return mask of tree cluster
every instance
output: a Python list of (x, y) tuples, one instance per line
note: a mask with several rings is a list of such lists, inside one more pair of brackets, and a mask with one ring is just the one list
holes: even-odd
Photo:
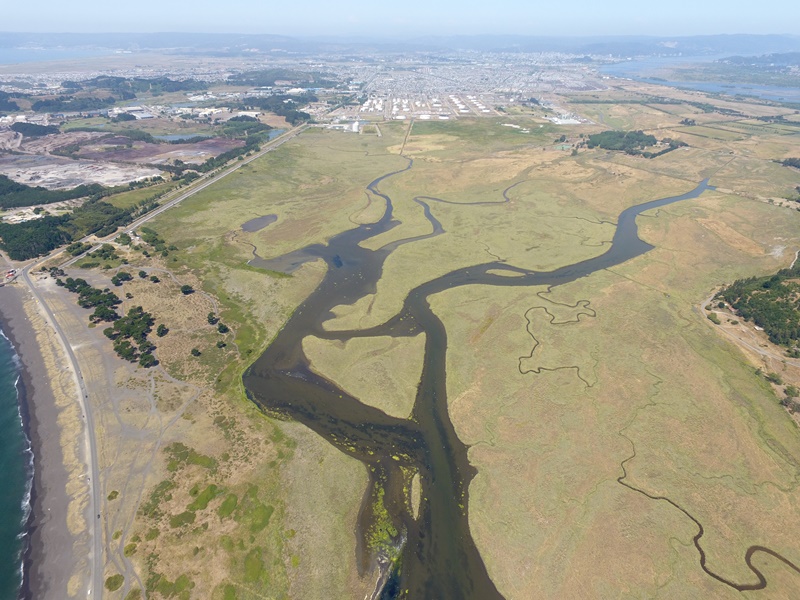
[(590, 134), (586, 143), (589, 148), (599, 147), (604, 149), (624, 152), (630, 155), (642, 156), (649, 159), (655, 158), (663, 155), (687, 144), (681, 141), (667, 138), (661, 141), (668, 146), (657, 152), (643, 151), (644, 148), (654, 146), (658, 141), (653, 135), (645, 134), (641, 130), (628, 132), (622, 131), (607, 131), (597, 134)]
[(206, 173), (223, 166), (230, 161), (242, 156), (252, 151), (260, 151), (260, 144), (266, 138), (259, 134), (247, 137), (244, 146), (227, 151), (215, 157), (210, 158), (200, 165), (192, 168), (200, 172)]
[(87, 251), (91, 248), (91, 244), (80, 242), (74, 242), (66, 247), (66, 252), (72, 256), (77, 256)]
[(137, 94), (146, 93), (157, 95), (170, 92), (191, 91), (197, 91), (207, 89), (208, 83), (194, 79), (174, 80), (167, 77), (149, 78), (131, 78), (103, 75), (87, 81), (80, 82), (64, 81), (61, 87), (78, 90), (106, 90), (122, 99), (134, 99)]
[[(34, 111), (54, 112), (95, 110), (105, 108), (119, 100), (131, 100), (142, 94), (158, 95), (169, 92), (192, 91), (207, 89), (208, 83), (194, 79), (174, 80), (166, 77), (150, 78), (130, 78), (102, 75), (87, 81), (63, 81), (61, 87), (69, 93), (53, 99), (45, 99), (34, 102), (32, 107)], [(119, 115), (118, 120), (129, 120), (134, 117)]]
[(678, 140), (673, 140), (669, 138), (666, 138), (661, 142), (667, 144), (667, 147), (663, 149), (658, 152), (643, 152), (642, 155), (644, 158), (651, 159), (656, 158), (677, 149), (681, 147), (685, 147), (689, 145), (682, 141)]
[(800, 169), (800, 158), (788, 158), (781, 161), (781, 164), (788, 167), (792, 167)]
[(99, 248), (93, 252), (88, 255), (92, 257), (101, 260), (105, 260), (110, 261), (117, 260), (119, 257), (114, 246), (106, 243)]
[(722, 299), (730, 305), (743, 320), (752, 322), (763, 329), (772, 343), (786, 347), (793, 353), (797, 353), (800, 336), (800, 285), (795, 280), (800, 274), (800, 267), (796, 266), (792, 269), (784, 269), (771, 276), (757, 278), (753, 277), (736, 281), (720, 292), (717, 297)]
[(655, 145), (658, 142), (654, 135), (645, 134), (641, 131), (606, 131), (601, 133), (589, 135), (587, 145), (590, 148), (598, 147), (609, 150), (622, 151), (631, 154), (638, 154), (641, 148)]
[(0, 248), (7, 252), (11, 260), (22, 260), (47, 254), (56, 248), (72, 240), (72, 235), (62, 227), (68, 222), (68, 215), (56, 217), (49, 216), (16, 224), (0, 222)]
[(693, 101), (685, 101), (685, 104), (701, 110), (705, 113), (716, 113), (728, 116), (745, 117), (748, 115), (732, 109), (716, 106), (708, 103)]
[(100, 237), (104, 237), (114, 232), (118, 227), (126, 224), (130, 221), (135, 210), (118, 208), (107, 202), (97, 201), (89, 201), (78, 207), (69, 216), (68, 225), (74, 237), (82, 237), (86, 235), (95, 234)]
[(152, 246), (155, 250), (159, 252), (167, 249), (166, 241), (161, 238), (156, 231), (149, 227), (143, 226), (138, 230), (138, 234), (144, 242)]
[(277, 95), (260, 98), (248, 97), (243, 101), (249, 106), (258, 108), (265, 111), (271, 112), (279, 116), (283, 116), (291, 125), (296, 125), (299, 123), (310, 120), (310, 115), (298, 109), (318, 99), (313, 94), (304, 94), (299, 96), (289, 95)]
[(119, 271), (116, 275), (114, 275), (111, 279), (112, 284), (118, 287), (122, 285), (123, 282), (127, 281), (131, 281), (133, 278), (131, 274), (127, 272), (123, 271)]
[(52, 125), (48, 126), (22, 122), (16, 122), (11, 125), (12, 130), (27, 137), (38, 137), (53, 134), (58, 134), (60, 131), (58, 127)]
[(0, 111), (15, 112), (20, 110), (18, 104), (10, 99), (10, 95), (8, 93), (0, 91)]
[(51, 99), (44, 99), (33, 102), (31, 107), (34, 112), (81, 112), (106, 109), (117, 101), (111, 96), (103, 98), (91, 97), (78, 97), (62, 95)]
[(84, 308), (94, 308), (95, 310), (90, 317), (91, 322), (105, 321), (110, 322), (118, 318), (115, 307), (123, 301), (115, 294), (107, 289), (101, 290), (90, 285), (84, 279), (80, 278), (74, 279), (69, 277), (64, 281), (57, 279), (56, 284), (64, 287), (71, 292), (78, 294), (78, 305)]
[[(117, 313), (116, 308), (122, 302), (119, 297), (108, 289), (101, 290), (90, 285), (82, 278), (74, 279), (70, 277), (65, 280), (57, 279), (55, 283), (78, 295), (78, 303), (82, 308), (95, 308), (89, 320), (94, 323), (105, 321), (113, 324), (102, 332), (114, 342), (113, 346), (115, 351), (121, 358), (134, 362), (138, 361), (141, 366), (148, 367), (156, 365), (157, 361), (152, 353), (156, 348), (146, 337), (151, 333), (154, 320), (151, 314), (144, 311), (141, 306), (131, 308), (123, 318)], [(160, 325), (157, 335), (162, 336), (166, 334), (166, 327)], [(125, 273), (124, 281), (132, 279), (131, 274)], [(119, 278), (124, 272), (120, 272), (115, 277)]]
[(117, 122), (136, 121), (136, 116), (130, 113), (123, 112), (117, 115), (112, 121)]
[[(86, 202), (69, 214), (56, 217), (50, 216), (15, 224), (0, 222), (0, 248), (6, 251), (13, 260), (24, 260), (46, 254), (58, 247), (90, 234), (95, 234), (101, 237), (109, 235), (138, 216), (154, 208), (158, 204), (153, 200), (146, 200), (133, 207), (122, 209), (95, 198)], [(73, 251), (77, 251), (80, 247), (72, 245)], [(2, 186), (2, 176), (0, 176), (0, 186)]]
[(69, 190), (49, 190), (42, 187), (33, 187), (16, 182), (4, 175), (0, 175), (0, 208), (13, 208), (43, 204), (48, 204), (102, 193), (106, 189), (98, 184), (81, 185)]
[(154, 320), (151, 314), (144, 311), (140, 305), (130, 309), (125, 317), (120, 318), (114, 322), (113, 326), (106, 328), (103, 333), (114, 342), (114, 349), (120, 357), (131, 362), (137, 362), (144, 367), (154, 366), (157, 362), (152, 353), (155, 347), (147, 338), (147, 334), (151, 333)]
[(326, 79), (322, 74), (318, 73), (299, 72), (286, 69), (276, 68), (271, 69), (251, 71), (229, 76), (228, 82), (233, 85), (244, 85), (258, 87), (273, 87), (277, 81), (285, 80), (294, 82), (292, 84), (302, 88), (325, 88), (336, 87), (337, 82)]
[(266, 132), (274, 128), (262, 123), (251, 117), (243, 116), (232, 118), (224, 123), (221, 130), (223, 136), (236, 139), (243, 138), (245, 139), (256, 134)]

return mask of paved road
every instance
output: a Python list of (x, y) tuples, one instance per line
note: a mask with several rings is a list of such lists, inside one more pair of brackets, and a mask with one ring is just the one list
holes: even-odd
[[(36, 260), (19, 270), (18, 274), (31, 291), (36, 301), (41, 307), (47, 319), (53, 326), (65, 350), (66, 355), (73, 371), (79, 391), (79, 403), (85, 420), (86, 434), (84, 442), (89, 471), (91, 552), (90, 563), (91, 575), (87, 598), (102, 598), (104, 568), (102, 530), (100, 523), (100, 509), (101, 505), (97, 451), (94, 421), (89, 395), (76, 357), (66, 335), (58, 323), (52, 310), (31, 280), (30, 270), (47, 260), (59, 254), (64, 250), (57, 250), (45, 257)], [(125, 231), (129, 232), (172, 207), (249, 163), (274, 150), (306, 129), (309, 126), (305, 124), (292, 129), (265, 145), (263, 149), (252, 156), (236, 163), (219, 174), (205, 174), (187, 190), (181, 193), (176, 197), (131, 223)], [(93, 249), (116, 236), (116, 233), (96, 241)], [(62, 267), (68, 267), (85, 254), (68, 260)], [(88, 236), (81, 241), (86, 241), (92, 236)]]

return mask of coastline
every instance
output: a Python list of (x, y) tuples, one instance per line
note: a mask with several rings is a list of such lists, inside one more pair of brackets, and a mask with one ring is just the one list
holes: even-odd
[(67, 467), (71, 461), (62, 444), (65, 431), (60, 418), (65, 411), (59, 404), (54, 386), (56, 382), (45, 356), (46, 350), (40, 344), (37, 328), (32, 321), (40, 320), (26, 308), (26, 300), (30, 301), (28, 291), (18, 285), (0, 286), (0, 324), (21, 362), (18, 390), (23, 426), (33, 449), (34, 473), (30, 499), (30, 507), (25, 534), (27, 538), (23, 556), (23, 582), (19, 597), (25, 599), (67, 598), (75, 584), (71, 580), (81, 565), (75, 550), (80, 551), (83, 545), (75, 528), (71, 523), (70, 506), (73, 499), (68, 491), (76, 469)]
[[(30, 376), (24, 364), (20, 358), (20, 372), (17, 384), (18, 400), (23, 429), (29, 445), (30, 459), (30, 477), (27, 495), (28, 511), (23, 530), (24, 544), (22, 551), (22, 580), (18, 597), (22, 600), (31, 600), (36, 597), (30, 579), (33, 561), (32, 542), (35, 527), (34, 508), (37, 502), (37, 493), (35, 484), (36, 474), (35, 464), (36, 460), (36, 453), (34, 444), (32, 440), (32, 432), (37, 427), (32, 420), (27, 389), (30, 387)], [(16, 352), (16, 342), (11, 336), (7, 336)], [(0, 316), (0, 325), (5, 331), (5, 326)]]
[(34, 452), (31, 440), (31, 425), (27, 401), (27, 395), (26, 381), (28, 374), (16, 350), (16, 343), (1, 312), (0, 315), (0, 334), (11, 346), (14, 353), (14, 362), (17, 366), (17, 376), (14, 386), (16, 393), (17, 410), (19, 415), (26, 444), (25, 454), (27, 455), (25, 491), (21, 508), (23, 512), (22, 532), (17, 536), (21, 541), (21, 545), (19, 557), (19, 567), (21, 571), (21, 579), (20, 586), (17, 592), (17, 598), (25, 600), (32, 598), (28, 583), (29, 574), (31, 540), (33, 521), (33, 506), (35, 502), (35, 492), (33, 488), (34, 466)]

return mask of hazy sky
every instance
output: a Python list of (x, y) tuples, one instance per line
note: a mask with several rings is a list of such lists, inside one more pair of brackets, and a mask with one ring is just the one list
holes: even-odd
[(372, 0), (301, 0), (292, 2), (271, 0), (238, 0), (231, 2), (204, 0), (141, 0), (122, 2), (103, 0), (37, 0), (33, 2), (8, 2), (3, 9), (0, 31), (99, 32), (161, 32), (165, 31), (263, 33), (290, 35), (320, 35), (409, 36), (435, 34), (614, 35), (683, 35), (725, 33), (800, 33), (800, 2), (793, 0), (755, 2), (740, 0), (672, 0), (668, 2), (640, 0), (583, 0), (539, 2), (520, 0)]

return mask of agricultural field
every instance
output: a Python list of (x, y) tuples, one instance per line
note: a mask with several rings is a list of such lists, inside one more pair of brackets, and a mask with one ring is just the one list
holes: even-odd
[[(108, 407), (108, 428), (120, 414), (152, 439), (152, 463), (127, 457), (121, 442), (107, 493), (119, 511), (108, 533), (120, 540), (118, 563), (130, 565), (118, 598), (135, 589), (134, 571), (151, 598), (190, 597), (222, 599), (277, 598), (369, 597), (382, 573), (374, 561), (364, 566), (359, 525), (364, 506), (386, 519), (382, 493), (370, 496), (371, 472), (339, 443), (291, 420), (261, 413), (248, 398), (241, 377), (337, 264), (312, 254), (340, 234), (378, 223), (392, 200), (392, 224), (359, 242), (360, 249), (385, 256), (376, 285), (319, 316), (320, 327), (301, 341), (309, 369), (384, 416), (410, 423), (430, 340), (420, 331), (336, 339), (336, 332), (368, 330), (402, 315), (408, 294), (455, 271), (491, 263), (497, 276), (551, 271), (598, 257), (610, 248), (622, 211), (645, 202), (689, 193), (705, 178), (712, 187), (696, 197), (646, 211), (637, 218), (638, 235), (652, 250), (560, 285), (458, 284), (426, 298), (446, 333), (446, 414), (475, 471), (463, 500), (470, 533), (491, 580), (504, 598), (668, 597), (673, 598), (796, 598), (800, 590), (797, 514), (800, 509), (800, 430), (759, 370), (759, 359), (707, 318), (705, 305), (719, 287), (737, 279), (772, 273), (791, 264), (800, 245), (800, 215), (793, 200), (799, 172), (775, 161), (800, 154), (800, 140), (789, 126), (771, 127), (751, 117), (781, 113), (776, 107), (704, 98), (704, 102), (744, 116), (705, 112), (690, 104), (698, 97), (676, 90), (668, 103), (613, 103), (654, 97), (652, 86), (594, 94), (593, 103), (556, 99), (595, 123), (561, 127), (521, 110), (499, 117), (441, 122), (380, 124), (381, 137), (312, 128), (147, 223), (169, 249), (166, 254), (121, 244), (117, 263), (81, 270), (100, 288), (120, 269), (146, 274), (122, 285), (125, 309), (139, 304), (170, 329), (154, 351), (164, 371), (118, 370), (111, 385), (123, 390), (148, 389), (149, 404)], [(687, 143), (654, 159), (586, 146), (588, 136), (610, 129), (634, 130)], [(800, 382), (800, 365), (770, 362), (787, 380)], [(291, 272), (265, 267), (290, 254), (298, 259)], [(407, 507), (420, 505), (419, 485), (407, 486)], [(221, 334), (205, 319), (214, 313), (230, 330)], [(757, 568), (768, 584), (765, 591), (747, 591), (758, 582)], [(109, 344), (96, 329), (93, 344)], [(181, 296), (180, 285), (190, 285), (195, 293)], [(242, 225), (264, 217), (261, 228)]]

